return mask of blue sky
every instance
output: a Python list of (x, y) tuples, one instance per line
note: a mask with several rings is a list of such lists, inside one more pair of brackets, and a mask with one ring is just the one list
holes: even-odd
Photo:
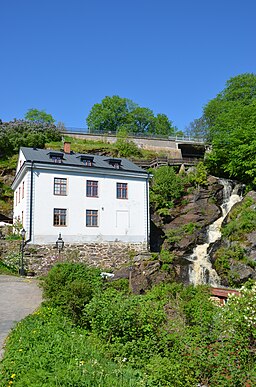
[(5, 121), (23, 117), (29, 108), (43, 109), (58, 121), (64, 122), (66, 126), (86, 128), (85, 120), (93, 104), (99, 102), (106, 96), (117, 95), (131, 99), (141, 106), (150, 108), (156, 113), (165, 113), (172, 120), (179, 130), (183, 130), (190, 121), (201, 116), (203, 106), (225, 87), (225, 83), (230, 77), (247, 72), (255, 72), (256, 58), (255, 42), (256, 32), (255, 16), (256, 12), (256, 0), (132, 0), (128, 1), (116, 0), (37, 0), (9, 0), (1, 3), (0, 42), (0, 118)]

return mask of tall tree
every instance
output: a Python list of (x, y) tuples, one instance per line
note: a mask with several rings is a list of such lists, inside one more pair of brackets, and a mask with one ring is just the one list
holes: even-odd
[(186, 127), (185, 131), (186, 135), (188, 135), (191, 137), (198, 138), (202, 138), (207, 139), (208, 137), (208, 129), (205, 118), (203, 115), (202, 117), (195, 119)]
[(226, 175), (240, 180), (254, 188), (256, 187), (256, 163), (255, 159), (256, 149), (256, 74), (242, 74), (230, 79), (226, 84), (225, 89), (206, 105), (204, 109), (204, 117), (207, 127), (208, 134), (212, 144), (212, 151), (208, 156), (208, 162), (213, 172)]
[(118, 97), (120, 96), (111, 96), (113, 97), (106, 96), (100, 103), (96, 103), (92, 108), (86, 120), (89, 131), (114, 132), (125, 129), (127, 132), (140, 133), (149, 133), (153, 134), (155, 133), (165, 135), (172, 135), (176, 131), (171, 122), (165, 114), (158, 114), (155, 118), (153, 111), (148, 108), (141, 107), (129, 99)]
[(153, 132), (154, 130), (154, 121), (155, 119), (153, 111), (147, 108), (141, 107), (137, 107), (131, 111), (127, 117), (127, 121), (130, 128), (131, 132), (138, 133), (142, 133)]
[(53, 124), (55, 121), (51, 114), (46, 113), (44, 110), (40, 110), (33, 108), (31, 109), (29, 109), (27, 113), (25, 115), (25, 120), (41, 123)]
[(170, 121), (168, 117), (164, 114), (157, 114), (154, 121), (154, 133), (162, 135), (169, 135), (167, 136), (175, 135), (176, 130), (173, 126), (172, 121)]
[(127, 104), (126, 99), (118, 96), (111, 96), (113, 97), (106, 96), (101, 103), (94, 104), (86, 120), (88, 127), (89, 131), (103, 131), (101, 132), (117, 131), (119, 127), (126, 123), (126, 119), (128, 112)]

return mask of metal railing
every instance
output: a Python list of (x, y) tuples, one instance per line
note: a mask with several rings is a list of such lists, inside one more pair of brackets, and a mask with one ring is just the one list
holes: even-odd
[[(203, 144), (206, 142), (204, 138), (200, 138), (188, 136), (171, 136), (158, 134), (148, 133), (134, 133), (130, 132), (126, 135), (131, 138), (140, 138), (151, 139), (166, 140), (178, 142), (195, 143), (199, 143)], [(83, 128), (67, 127), (65, 131), (62, 131), (63, 134), (82, 134), (87, 135), (98, 136), (96, 135), (105, 136), (116, 137), (118, 133), (118, 132), (114, 131), (110, 131), (106, 132), (104, 131), (88, 130), (88, 128)]]
[(145, 160), (135, 159), (131, 160), (137, 165), (143, 168), (155, 168), (166, 165), (171, 166), (180, 166), (183, 164), (186, 166), (193, 166), (197, 164), (200, 160), (201, 159), (196, 158), (184, 158), (174, 159), (166, 157), (160, 157), (149, 160)]

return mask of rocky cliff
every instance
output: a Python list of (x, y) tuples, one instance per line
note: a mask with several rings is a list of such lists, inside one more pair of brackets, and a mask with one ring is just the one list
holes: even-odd
[[(187, 284), (191, 282), (190, 278), (191, 264), (191, 255), (196, 245), (202, 245), (208, 241), (208, 226), (217, 220), (222, 214), (221, 205), (223, 201), (224, 187), (220, 179), (210, 176), (205, 186), (187, 193), (166, 216), (160, 216), (155, 213), (151, 213), (151, 250), (154, 254), (137, 257), (135, 264), (130, 274), (132, 290), (138, 293), (142, 293), (153, 284), (165, 281), (175, 281)], [(249, 192), (241, 202), (236, 204), (224, 220), (222, 229), (223, 235), (217, 242), (209, 246), (207, 251), (211, 262), (219, 277), (219, 286), (237, 287), (249, 279), (256, 279), (256, 192)], [(124, 269), (116, 275), (127, 276), (129, 272)], [(234, 188), (235, 182), (229, 182)]]

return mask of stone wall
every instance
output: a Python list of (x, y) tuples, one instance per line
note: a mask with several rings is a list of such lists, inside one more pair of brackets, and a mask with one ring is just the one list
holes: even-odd
[[(71, 244), (73, 245), (66, 244), (60, 255), (53, 245), (30, 245), (25, 246), (24, 255), (24, 264), (25, 268), (28, 272), (32, 272), (38, 275), (45, 275), (56, 262), (82, 262), (95, 267), (99, 267), (103, 269), (119, 268), (124, 265), (128, 265), (136, 254), (147, 252), (147, 245), (142, 243), (103, 242), (105, 243)], [(1, 241), (0, 249), (1, 259), (7, 263), (8, 263), (8, 256), (16, 256), (17, 264), (20, 250), (20, 241)]]

